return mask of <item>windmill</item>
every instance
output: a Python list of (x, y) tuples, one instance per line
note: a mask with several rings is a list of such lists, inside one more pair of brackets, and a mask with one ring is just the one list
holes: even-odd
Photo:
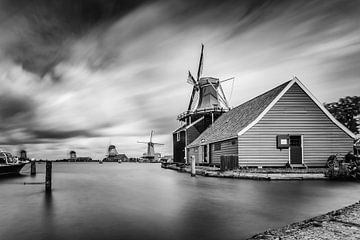
[[(218, 78), (210, 77), (202, 77), (204, 56), (204, 46), (202, 43), (201, 47), (201, 51), (196, 78), (195, 79), (189, 70), (188, 75), (187, 82), (193, 86), (188, 106), (186, 111), (178, 115), (177, 119), (181, 122), (181, 126), (173, 132), (173, 154), (174, 162), (182, 162), (184, 163), (188, 161), (186, 146), (192, 142), (219, 117), (230, 109), (229, 104), (222, 87), (222, 83), (235, 79), (233, 78), (222, 80)], [(209, 145), (205, 145), (200, 149), (202, 156), (201, 162), (207, 162), (209, 153)]]
[(158, 161), (158, 154), (155, 153), (154, 146), (157, 145), (164, 145), (164, 144), (152, 142), (152, 139), (154, 131), (152, 130), (151, 129), (150, 138), (149, 142), (144, 142), (138, 141), (138, 143), (143, 143), (147, 144), (147, 152), (141, 157), (147, 159), (151, 162), (156, 161)]
[(201, 51), (198, 69), (197, 74), (197, 79), (194, 78), (189, 70), (188, 73), (187, 83), (191, 84), (193, 87), (187, 111), (183, 113), (178, 116), (178, 120), (184, 121), (188, 124), (197, 119), (204, 113), (208, 112), (217, 115), (229, 110), (230, 108), (228, 101), (226, 97), (223, 89), (221, 83), (234, 79), (235, 78), (230, 78), (223, 80), (219, 80), (218, 78), (208, 77), (202, 77), (203, 68), (204, 50), (204, 46), (202, 43), (201, 47)]

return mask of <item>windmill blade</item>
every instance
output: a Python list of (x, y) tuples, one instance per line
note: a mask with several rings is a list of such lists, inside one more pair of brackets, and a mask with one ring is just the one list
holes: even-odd
[(228, 106), (229, 106), (229, 105), (224, 92), (222, 86), (220, 82), (219, 87), (222, 94), (223, 99), (226, 101), (225, 105)]
[(220, 81), (220, 83), (226, 82), (227, 81), (232, 80), (236, 77), (230, 77), (232, 78), (225, 79)]
[(203, 55), (204, 45), (202, 44), (200, 59), (199, 64), (197, 76), (197, 81), (198, 83), (201, 75), (202, 75), (203, 67)]
[(137, 141), (137, 143), (142, 143), (147, 144), (148, 142)]
[(152, 139), (153, 133), (155, 131), (151, 130), (150, 137), (150, 142), (152, 142)]
[(220, 98), (227, 108), (229, 109), (229, 106), (228, 106), (226, 101), (225, 101), (221, 95), (222, 94), (219, 94), (217, 90), (213, 84), (209, 81), (208, 82), (213, 88), (217, 93)]
[(234, 83), (234, 79), (232, 82), (231, 90), (229, 100), (230, 102), (232, 98)]
[(188, 109), (189, 112), (191, 109), (194, 98), (194, 96), (196, 92), (196, 88), (194, 85), (192, 92), (189, 104)]
[(164, 145), (166, 144), (157, 143), (153, 143), (153, 145)]
[(188, 71), (188, 74), (187, 83), (194, 85), (194, 86), (197, 85), (196, 81), (192, 75), (190, 71)]

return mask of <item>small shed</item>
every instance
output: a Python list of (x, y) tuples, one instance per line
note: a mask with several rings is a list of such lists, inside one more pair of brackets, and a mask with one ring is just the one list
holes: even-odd
[(353, 149), (355, 135), (333, 117), (302, 83), (296, 78), (272, 89), (234, 108), (221, 116), (195, 140), (187, 146), (187, 157), (195, 157), (197, 162), (208, 162), (219, 165), (221, 156), (238, 156), (239, 166), (260, 167), (282, 167), (288, 164), (293, 165), (301, 165), (311, 167), (320, 167), (325, 165), (329, 156), (333, 154), (345, 154)]

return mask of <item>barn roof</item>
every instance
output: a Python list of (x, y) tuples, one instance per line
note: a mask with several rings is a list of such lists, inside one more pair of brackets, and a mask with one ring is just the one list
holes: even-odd
[(221, 115), (214, 123), (208, 128), (195, 140), (188, 147), (215, 142), (237, 137), (239, 132), (247, 126), (257, 118), (265, 109), (280, 93), (289, 83), (289, 81), (242, 104)]
[(236, 138), (244, 133), (258, 122), (272, 107), (289, 88), (296, 82), (310, 97), (329, 118), (334, 123), (351, 137), (355, 138), (354, 134), (335, 119), (298, 79), (295, 77), (294, 79), (286, 82), (281, 85), (270, 90), (238, 106), (223, 114), (208, 128), (196, 139), (186, 147), (192, 147), (221, 141), (233, 138)]

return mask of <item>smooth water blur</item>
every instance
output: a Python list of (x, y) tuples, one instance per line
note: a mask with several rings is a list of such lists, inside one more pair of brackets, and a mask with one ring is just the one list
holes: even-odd
[(34, 177), (29, 176), (29, 165), (23, 169), (24, 176), (0, 179), (0, 239), (113, 239), (243, 239), (259, 232), (318, 215), (354, 203), (360, 199), (359, 184), (346, 182), (314, 181), (258, 181), (196, 177), (170, 170), (161, 169), (159, 164), (115, 163), (53, 163), (53, 190), (51, 196), (44, 193), (44, 185), (24, 185), (23, 182), (44, 182), (44, 164), (37, 164), (38, 174)]

